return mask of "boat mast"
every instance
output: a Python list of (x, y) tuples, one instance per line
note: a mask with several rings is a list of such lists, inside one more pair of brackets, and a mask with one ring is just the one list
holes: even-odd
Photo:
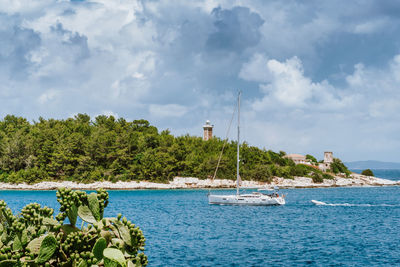
[(239, 179), (240, 175), (239, 173), (240, 157), (239, 153), (240, 147), (240, 101), (241, 91), (239, 91), (238, 96), (238, 121), (237, 138), (237, 179), (236, 183), (237, 187), (237, 195), (239, 195)]

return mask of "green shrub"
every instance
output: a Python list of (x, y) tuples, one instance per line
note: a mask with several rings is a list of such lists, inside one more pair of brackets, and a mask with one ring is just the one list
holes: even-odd
[(348, 169), (342, 162), (340, 159), (336, 158), (334, 158), (332, 163), (331, 164), (331, 171), (336, 174), (341, 173), (345, 173), (347, 177), (348, 176), (352, 173), (348, 170)]
[[(0, 200), (0, 266), (76, 266), (80, 267), (93, 266), (117, 267), (142, 266), (147, 265), (147, 257), (143, 254), (145, 239), (141, 230), (125, 218), (120, 215), (116, 218), (103, 218), (104, 210), (108, 203), (108, 193), (104, 190), (99, 190), (95, 193), (88, 194), (82, 191), (73, 191), (69, 189), (58, 189), (57, 194), (57, 200), (61, 205), (59, 214), (54, 218), (52, 208), (42, 207), (36, 203), (29, 204), (22, 209), (20, 215), (14, 215), (3, 200)], [(75, 227), (79, 217), (82, 221), (82, 228)], [(68, 218), (69, 224), (63, 223)]]
[(334, 179), (334, 177), (332, 175), (325, 173), (322, 174), (323, 179)]
[(291, 175), (296, 176), (307, 176), (311, 173), (318, 171), (314, 168), (308, 165), (300, 164), (294, 165), (296, 166), (291, 167)]
[(365, 169), (367, 170), (363, 170), (361, 173), (362, 175), (369, 176), (374, 176), (374, 174), (372, 170), (370, 169)]
[(279, 176), (287, 179), (292, 179), (294, 178), (292, 174), (291, 176), (290, 170), (291, 172), (291, 167), (289, 166), (284, 166), (286, 167), (281, 167), (280, 169), (280, 173), (281, 175)]
[(306, 159), (310, 161), (315, 164), (317, 163), (317, 159), (313, 156), (308, 154), (306, 155)]
[(244, 172), (245, 177), (250, 178), (248, 179), (259, 181), (271, 183), (273, 175), (271, 170), (270, 165), (257, 165), (256, 167), (250, 170), (248, 170), (245, 174)]
[(311, 177), (313, 182), (316, 183), (323, 183), (323, 179), (324, 179), (322, 174), (315, 172)]

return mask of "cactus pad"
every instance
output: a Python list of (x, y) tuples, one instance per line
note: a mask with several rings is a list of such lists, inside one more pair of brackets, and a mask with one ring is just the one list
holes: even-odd
[(92, 252), (97, 259), (98, 260), (100, 261), (103, 257), (103, 252), (104, 250), (107, 246), (107, 241), (102, 237), (100, 237), (96, 242), (93, 248)]
[(109, 260), (117, 263), (121, 266), (123, 267), (127, 267), (125, 258), (123, 254), (120, 250), (113, 248), (106, 248), (103, 252), (104, 257)]
[(79, 206), (78, 210), (78, 214), (81, 219), (86, 222), (94, 224), (97, 222), (91, 211), (88, 206)]
[(37, 260), (38, 263), (44, 263), (50, 259), (53, 255), (57, 248), (57, 241), (55, 237), (51, 234), (50, 234), (46, 236), (41, 243), (41, 244), (38, 257)]

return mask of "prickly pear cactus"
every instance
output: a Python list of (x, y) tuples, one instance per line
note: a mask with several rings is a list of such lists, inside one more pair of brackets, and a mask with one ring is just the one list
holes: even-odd
[[(15, 216), (3, 200), (0, 200), (0, 267), (7, 266), (57, 266), (70, 267), (103, 266), (107, 267), (144, 266), (148, 265), (147, 258), (143, 252), (145, 243), (145, 239), (140, 229), (120, 214), (115, 218), (103, 218), (103, 214), (108, 202), (108, 193), (101, 189), (94, 193), (88, 194), (82, 191), (74, 191), (69, 189), (61, 188), (56, 193), (57, 199), (60, 204), (60, 212), (54, 219), (53, 215), (54, 210), (36, 203), (32, 203), (24, 207), (19, 215)], [(75, 223), (82, 220), (82, 227), (78, 228)]]

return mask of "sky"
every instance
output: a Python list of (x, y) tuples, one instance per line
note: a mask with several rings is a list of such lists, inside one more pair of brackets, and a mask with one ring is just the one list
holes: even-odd
[[(175, 135), (187, 134), (201, 136), (203, 123), (210, 119), (216, 136), (224, 138), (233, 112), (238, 90), (242, 91), (241, 123), (243, 140), (257, 147), (290, 153), (312, 154), (321, 160), (324, 151), (331, 151), (344, 161), (365, 160), (399, 161), (400, 137), (400, 2), (394, 0), (326, 1), (312, 0), (306, 1), (180, 0), (157, 1), (115, 0), (65, 1), (0, 0), (0, 118), (12, 114), (34, 121), (40, 117), (64, 119), (83, 112), (93, 117), (103, 114), (130, 119), (146, 119), (161, 130), (168, 129)], [(228, 135), (234, 139), (234, 131)]]

